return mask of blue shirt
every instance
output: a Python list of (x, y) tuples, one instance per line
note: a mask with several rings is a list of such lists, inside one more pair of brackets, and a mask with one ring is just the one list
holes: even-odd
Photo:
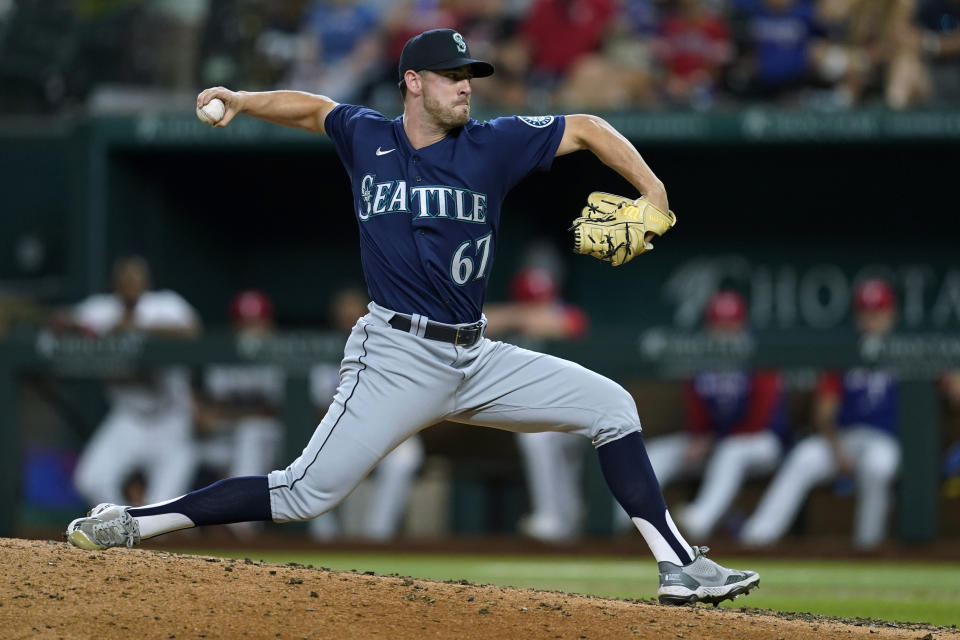
[(359, 230), (362, 264), (370, 298), (379, 305), (405, 314), (417, 313), (443, 323), (475, 322), (480, 318), (495, 251), (502, 202), (508, 191), (532, 171), (549, 169), (563, 134), (565, 123), (563, 116), (512, 116), (481, 123), (472, 119), (434, 144), (415, 151), (406, 137), (401, 117), (391, 120), (368, 108), (341, 104), (328, 113), (324, 127), (349, 175)]
[(822, 376), (818, 386), (818, 393), (839, 396), (840, 402), (836, 423), (840, 429), (867, 424), (896, 437), (898, 430), (899, 386), (895, 378), (885, 371), (858, 368), (847, 371), (842, 374), (828, 373)]
[(321, 50), (321, 62), (325, 65), (332, 65), (353, 53), (361, 40), (366, 36), (373, 33), (379, 24), (379, 16), (373, 8), (361, 5), (337, 5), (323, 3), (315, 5), (310, 9), (305, 19), (311, 32), (317, 36)]
[(753, 372), (730, 370), (706, 370), (695, 373), (688, 383), (687, 404), (690, 431), (700, 434), (712, 434), (720, 438), (732, 435), (746, 435), (770, 430), (783, 440), (787, 434), (787, 412), (786, 397), (782, 377), (779, 372), (771, 370), (760, 370)]
[(809, 48), (812, 38), (819, 33), (813, 5), (807, 0), (802, 0), (783, 10), (772, 10), (758, 0), (736, 0), (736, 7), (748, 17), (750, 37), (756, 52), (758, 78), (768, 85), (780, 85), (801, 79), (808, 69)]

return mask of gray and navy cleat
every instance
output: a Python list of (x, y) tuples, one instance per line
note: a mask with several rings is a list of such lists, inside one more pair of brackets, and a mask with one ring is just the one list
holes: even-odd
[(660, 584), (658, 594), (660, 603), (678, 605), (702, 602), (718, 605), (723, 600), (732, 600), (747, 593), (759, 585), (759, 575), (752, 571), (736, 571), (721, 566), (704, 556), (710, 550), (706, 547), (692, 547), (696, 557), (689, 564), (681, 566), (668, 562), (658, 562)]
[(120, 546), (131, 547), (141, 541), (140, 532), (136, 519), (127, 513), (127, 507), (108, 503), (104, 503), (96, 506), (84, 517), (73, 520), (67, 527), (66, 536), (69, 543), (79, 548), (87, 550), (100, 550)]

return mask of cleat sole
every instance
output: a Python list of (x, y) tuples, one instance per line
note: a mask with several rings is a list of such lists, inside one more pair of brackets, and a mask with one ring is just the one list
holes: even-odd
[(91, 541), (80, 531), (74, 531), (67, 536), (68, 542), (74, 546), (81, 549), (91, 551), (98, 550), (102, 550), (106, 548), (105, 546), (97, 544)]
[(667, 595), (661, 595), (658, 599), (661, 604), (680, 606), (691, 604), (695, 604), (700, 599), (694, 594), (689, 596)]
[(679, 606), (690, 605), (700, 602), (707, 604), (712, 604), (716, 607), (722, 602), (726, 600), (734, 600), (742, 595), (747, 595), (753, 588), (758, 588), (760, 583), (759, 579), (746, 584), (737, 586), (726, 593), (721, 595), (710, 595), (698, 596), (695, 592), (688, 595), (672, 594), (663, 594), (658, 597), (660, 604)]

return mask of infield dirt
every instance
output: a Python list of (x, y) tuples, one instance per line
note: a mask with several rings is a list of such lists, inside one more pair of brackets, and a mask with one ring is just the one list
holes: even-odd
[(602, 638), (792, 640), (832, 638), (909, 639), (960, 639), (958, 630), (930, 626), (831, 619), (812, 615), (796, 616), (743, 608), (667, 607), (648, 601), (615, 600), (549, 592), (338, 571), (319, 568), (121, 548), (87, 553), (61, 542), (0, 538), (2, 577), (0, 584), (0, 638), (388, 638), (398, 640), (426, 638), (489, 639), (598, 639)]

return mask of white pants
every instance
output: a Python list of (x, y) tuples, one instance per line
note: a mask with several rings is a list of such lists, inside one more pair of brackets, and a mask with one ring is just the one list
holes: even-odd
[(301, 454), (288, 468), (269, 473), (272, 514), (276, 522), (310, 519), (336, 506), (388, 452), (417, 432), (443, 419), (518, 432), (563, 431), (589, 437), (596, 447), (641, 429), (633, 397), (618, 384), (575, 363), (484, 338), (471, 347), (459, 347), (392, 328), (387, 321), (394, 313), (371, 302), (370, 312), (357, 323), (348, 339), (341, 368), (341, 382), (332, 405)]
[[(884, 539), (891, 497), (891, 489), (900, 465), (901, 453), (899, 443), (894, 437), (873, 427), (865, 425), (843, 429), (839, 435), (841, 447), (854, 463), (855, 471), (857, 505), (854, 523), (854, 543), (863, 548), (874, 547)], [(834, 454), (827, 440), (820, 436), (812, 436), (799, 443), (791, 452), (762, 498), (755, 512), (745, 524), (741, 538), (746, 544), (759, 545), (770, 544), (783, 536), (793, 522), (809, 491), (816, 485), (834, 478), (837, 472)]]
[(581, 483), (583, 447), (583, 439), (567, 433), (557, 432), (518, 433), (515, 438), (524, 463), (531, 506), (531, 511), (524, 524), (524, 532), (536, 538), (551, 541), (560, 541), (574, 538), (579, 532), (584, 510)]
[(279, 420), (265, 416), (247, 416), (239, 418), (222, 432), (214, 434), (197, 442), (199, 462), (219, 469), (227, 476), (263, 475), (270, 471), (276, 464), (277, 453), (282, 439), (283, 429)]
[(192, 435), (192, 418), (189, 409), (175, 408), (155, 413), (145, 414), (123, 408), (116, 408), (109, 413), (81, 454), (74, 476), (75, 488), (93, 505), (103, 502), (122, 504), (127, 502), (123, 492), (123, 482), (135, 471), (142, 471), (146, 481), (145, 502), (149, 504), (185, 494), (189, 489), (196, 470), (197, 457)]
[(385, 457), (377, 466), (373, 475), (373, 485), (364, 521), (362, 535), (373, 540), (387, 540), (396, 536), (402, 523), (415, 477), (424, 459), (424, 447), (420, 437), (414, 436), (403, 442)]
[(711, 452), (693, 466), (685, 462), (684, 455), (691, 443), (691, 436), (687, 431), (651, 439), (647, 447), (652, 466), (662, 488), (681, 478), (702, 475), (699, 489), (693, 501), (677, 513), (678, 524), (688, 537), (701, 539), (707, 537), (733, 502), (746, 479), (752, 476), (768, 474), (774, 471), (782, 455), (782, 446), (779, 438), (771, 431), (729, 436), (716, 441)]

